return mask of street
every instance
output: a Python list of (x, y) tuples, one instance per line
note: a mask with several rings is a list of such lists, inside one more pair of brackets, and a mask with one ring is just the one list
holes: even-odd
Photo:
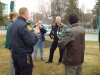
[[(98, 34), (86, 34), (85, 36), (85, 40), (92, 41), (98, 41)], [(0, 34), (6, 34), (6, 30), (0, 30)], [(48, 31), (48, 33), (49, 33), (49, 32)]]

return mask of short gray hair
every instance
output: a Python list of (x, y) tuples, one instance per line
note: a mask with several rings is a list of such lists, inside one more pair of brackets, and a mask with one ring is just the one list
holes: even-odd
[(61, 17), (59, 16), (57, 16), (56, 19), (58, 18), (61, 19)]

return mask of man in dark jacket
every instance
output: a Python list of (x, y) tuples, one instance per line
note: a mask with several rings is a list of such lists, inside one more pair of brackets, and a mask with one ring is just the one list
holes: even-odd
[(44, 47), (45, 35), (46, 31), (47, 33), (46, 27), (42, 25), (42, 21), (39, 20), (37, 24), (38, 25), (36, 25), (33, 27), (35, 31), (39, 31), (39, 34), (37, 35), (38, 39), (39, 39), (37, 43), (34, 47), (34, 60), (37, 60), (37, 51), (39, 47), (40, 49), (41, 60), (45, 59), (44, 58)]
[[(53, 40), (50, 50), (49, 58), (47, 62), (45, 63), (52, 63), (53, 61), (53, 57), (55, 49), (56, 50), (59, 39), (61, 33), (65, 26), (61, 21), (61, 17), (59, 16), (57, 16), (55, 22), (52, 26), (52, 29), (50, 34), (50, 38), (53, 39)], [(61, 64), (63, 51), (59, 50), (60, 56), (58, 63), (58, 65)]]
[(32, 32), (29, 27), (27, 22), (25, 21), (28, 19), (29, 15), (27, 8), (23, 7), (24, 8), (20, 8), (19, 13), (20, 16), (18, 18), (13, 24), (11, 28), (10, 29), (10, 36), (11, 44), (12, 56), (13, 60), (14, 64), (13, 62), (15, 69), (15, 75), (32, 75), (32, 71), (33, 65), (32, 58), (31, 56), (33, 51), (33, 47), (37, 42), (38, 40), (35, 34), (39, 33), (37, 32)]
[(84, 56), (85, 44), (85, 29), (78, 24), (78, 20), (77, 15), (73, 13), (73, 15), (72, 13), (69, 17), (69, 22), (71, 26), (71, 27), (67, 29), (63, 36), (61, 37), (59, 41), (58, 46), (60, 49), (60, 50), (64, 51), (62, 59), (62, 62), (65, 66), (65, 75), (82, 75), (82, 64), (84, 60)]

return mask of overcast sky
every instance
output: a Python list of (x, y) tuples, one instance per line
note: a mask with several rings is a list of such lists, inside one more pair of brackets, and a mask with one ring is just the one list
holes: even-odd
[[(16, 0), (16, 2), (15, 6), (16, 4), (15, 9), (18, 13), (19, 8), (23, 7), (27, 7), (29, 10), (29, 11), (33, 12), (37, 12), (38, 11), (37, 6), (38, 8), (38, 1), (40, 0)], [(86, 13), (88, 9), (88, 11), (91, 10), (92, 10), (96, 2), (96, 0), (79, 0), (79, 7), (82, 8)], [(10, 7), (10, 1), (13, 1), (11, 0), (0, 0), (3, 2), (7, 4), (8, 4), (9, 7), (8, 8)], [(50, 0), (45, 0), (48, 1)], [(9, 9), (8, 11), (10, 11)]]

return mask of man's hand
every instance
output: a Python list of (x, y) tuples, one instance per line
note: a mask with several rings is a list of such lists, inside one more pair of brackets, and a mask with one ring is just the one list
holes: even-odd
[(35, 33), (36, 35), (40, 33), (40, 31), (34, 31), (34, 35)]
[(39, 29), (43, 28), (41, 27), (43, 26), (39, 25)]

